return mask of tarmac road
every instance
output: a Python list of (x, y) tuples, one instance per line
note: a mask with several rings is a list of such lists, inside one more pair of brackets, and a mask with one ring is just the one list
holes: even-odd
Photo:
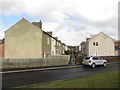
[(7, 73), (3, 73), (2, 76), (2, 87), (3, 89), (7, 89), (17, 87), (19, 87), (32, 84), (42, 83), (54, 81), (67, 79), (79, 77), (83, 77), (94, 74), (108, 71), (117, 70), (118, 70), (118, 63), (111, 63), (109, 64), (105, 67), (101, 66), (94, 68), (86, 67), (82, 67), (84, 66), (79, 65), (75, 67), (69, 68), (64, 68), (50, 69), (42, 70), (38, 70), (32, 71), (34, 70), (27, 72), (21, 72)]

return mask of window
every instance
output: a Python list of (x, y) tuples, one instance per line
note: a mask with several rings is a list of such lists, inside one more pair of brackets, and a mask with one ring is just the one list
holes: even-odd
[(47, 38), (47, 44), (50, 44), (50, 38)]
[(97, 57), (93, 57), (93, 60), (99, 60), (99, 58)]
[(110, 52), (106, 51), (108, 52), (105, 52), (105, 55), (110, 55)]
[(98, 46), (98, 42), (93, 42), (93, 46)]
[(83, 59), (88, 60), (90, 59), (90, 57), (86, 57)]
[(98, 42), (96, 42), (96, 46), (98, 46)]
[(43, 52), (43, 58), (47, 57), (46, 56), (45, 52), (44, 54)]
[(95, 42), (93, 42), (93, 46), (95, 46)]

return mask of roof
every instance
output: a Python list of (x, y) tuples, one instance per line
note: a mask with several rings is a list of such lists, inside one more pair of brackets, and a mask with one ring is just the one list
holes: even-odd
[(108, 37), (112, 39), (113, 40), (115, 40), (106, 34), (102, 32), (101, 32), (95, 35), (90, 38), (86, 39), (89, 40), (93, 38), (99, 36), (97, 35), (103, 34)]
[[(42, 32), (49, 36), (62, 44), (64, 43), (61, 43), (61, 41), (56, 38), (51, 36), (50, 33), (43, 31), (42, 29), (35, 25), (30, 22), (24, 18), (23, 18), (15, 24), (5, 31), (6, 32), (10, 30), (12, 28), (17, 24), (20, 22), (25, 21), (29, 23), (35, 27), (39, 28)], [(42, 23), (41, 20), (40, 23)], [(41, 27), (42, 27), (42, 26), (41, 25)], [(1, 41), (0, 40), (0, 42), (1, 42)]]
[(79, 44), (81, 45), (86, 43), (87, 42), (83, 41)]
[(115, 43), (120, 43), (120, 40), (115, 40)]
[[(58, 40), (57, 37), (52, 37), (52, 31), (48, 32), (46, 32), (42, 30), (42, 32), (54, 39), (64, 45), (66, 45), (60, 41), (62, 40)], [(36, 25), (32, 23), (34, 25), (37, 27), (38, 27), (40, 26), (36, 26)], [(42, 24), (41, 20), (40, 21)], [(39, 23), (39, 22), (38, 21), (38, 23)], [(41, 27), (42, 27), (42, 26), (41, 25)]]

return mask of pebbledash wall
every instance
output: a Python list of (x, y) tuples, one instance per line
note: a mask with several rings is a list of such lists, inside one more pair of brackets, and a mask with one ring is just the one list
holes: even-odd
[(58, 56), (53, 56), (46, 58), (40, 58), (28, 59), (30, 58), (24, 59), (26, 58), (22, 59), (4, 59), (2, 62), (2, 68), (3, 70), (6, 69), (4, 70), (9, 69), (14, 69), (18, 68), (16, 69), (25, 68), (31, 68), (42, 67), (55, 66), (68, 65), (69, 64), (70, 56), (68, 55), (60, 55)]
[(25, 19), (24, 18), (17, 23), (7, 30), (5, 32), (5, 59), (10, 58), (10, 59), (15, 58), (42, 58), (42, 42), (41, 44), (42, 40), (42, 30), (38, 27), (35, 26)]

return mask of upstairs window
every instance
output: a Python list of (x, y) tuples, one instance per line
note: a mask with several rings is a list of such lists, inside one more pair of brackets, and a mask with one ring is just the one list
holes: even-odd
[(95, 42), (93, 42), (93, 46), (95, 46)]
[(96, 42), (96, 46), (98, 46), (98, 42)]
[(93, 42), (93, 46), (98, 46), (98, 42)]

